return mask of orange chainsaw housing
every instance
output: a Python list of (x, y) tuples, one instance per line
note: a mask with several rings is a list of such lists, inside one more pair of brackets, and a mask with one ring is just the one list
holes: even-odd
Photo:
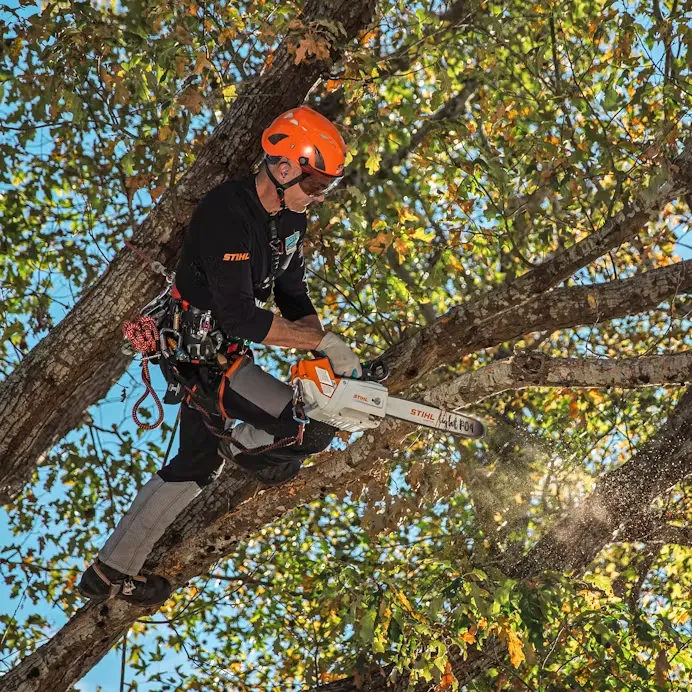
[(313, 382), (322, 394), (331, 398), (338, 384), (339, 379), (334, 373), (330, 362), (327, 357), (310, 360), (302, 360), (291, 366), (291, 380), (293, 381), (297, 378), (302, 380), (307, 379)]

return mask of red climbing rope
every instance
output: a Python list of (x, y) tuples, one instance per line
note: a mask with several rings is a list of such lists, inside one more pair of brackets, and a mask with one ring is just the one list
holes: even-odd
[[(145, 392), (133, 406), (132, 418), (141, 430), (152, 430), (158, 428), (164, 421), (164, 411), (161, 403), (151, 384), (148, 366), (148, 358), (157, 352), (159, 345), (159, 333), (154, 319), (149, 316), (141, 316), (124, 324), (122, 330), (125, 337), (130, 343), (134, 351), (142, 354), (142, 379), (146, 388)], [(141, 421), (138, 416), (138, 410), (149, 395), (153, 398), (158, 410), (158, 417), (155, 423), (147, 424)]]

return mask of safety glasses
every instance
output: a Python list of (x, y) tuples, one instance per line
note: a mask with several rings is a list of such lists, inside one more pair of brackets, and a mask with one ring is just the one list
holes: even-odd
[(309, 167), (303, 166), (303, 172), (298, 182), (301, 189), (306, 195), (315, 197), (325, 195), (334, 189), (344, 177), (342, 176), (335, 177), (326, 175)]

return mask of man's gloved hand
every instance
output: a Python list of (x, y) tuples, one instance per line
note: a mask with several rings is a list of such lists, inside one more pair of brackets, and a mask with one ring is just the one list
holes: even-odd
[(324, 336), (315, 349), (328, 358), (336, 375), (350, 377), (358, 378), (362, 376), (362, 370), (359, 358), (343, 340), (332, 332), (326, 332)]

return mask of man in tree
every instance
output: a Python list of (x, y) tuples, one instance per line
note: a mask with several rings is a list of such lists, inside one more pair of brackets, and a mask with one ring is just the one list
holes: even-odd
[[(169, 391), (182, 383), (200, 393), (182, 403), (179, 453), (143, 486), (129, 509), (103, 547), (96, 562), (83, 574), (79, 589), (88, 598), (119, 597), (142, 606), (162, 603), (170, 594), (170, 585), (165, 576), (139, 573), (154, 544), (181, 511), (218, 475), (226, 458), (268, 485), (278, 485), (294, 477), (307, 457), (328, 447), (336, 428), (315, 420), (303, 427), (293, 408), (292, 389), (254, 364), (245, 342), (318, 351), (329, 357), (336, 375), (360, 376), (359, 358), (341, 338), (324, 330), (309, 297), (305, 280), (302, 248), (306, 225), (306, 209), (312, 202), (319, 202), (343, 177), (345, 146), (336, 126), (310, 108), (302, 106), (279, 116), (261, 136), (265, 157), (258, 175), (218, 185), (200, 201), (187, 230), (172, 297), (177, 303), (174, 328), (182, 335), (181, 358), (169, 372)], [(282, 317), (260, 307), (272, 292)], [(211, 341), (214, 334), (223, 336), (223, 344)], [(243, 421), (226, 433), (233, 419)]]

